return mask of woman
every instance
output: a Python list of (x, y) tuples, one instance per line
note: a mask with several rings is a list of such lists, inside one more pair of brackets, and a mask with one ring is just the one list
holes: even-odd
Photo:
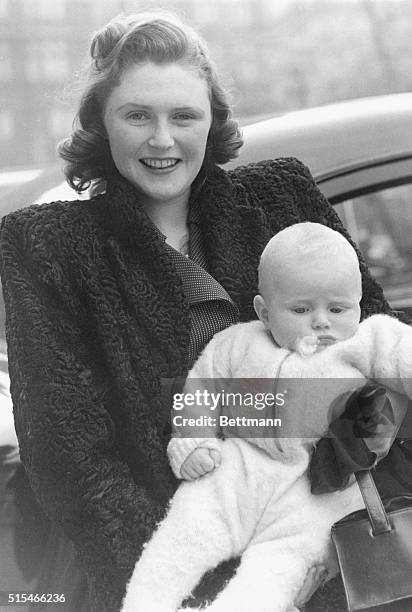
[[(190, 29), (169, 16), (143, 14), (117, 18), (101, 29), (92, 40), (90, 77), (78, 111), (78, 127), (60, 149), (69, 183), (80, 192), (91, 185), (102, 192), (88, 201), (57, 202), (12, 213), (3, 220), (1, 233), (2, 273), (7, 315), (11, 385), (21, 456), (38, 499), (51, 520), (62, 527), (73, 543), (88, 578), (92, 610), (119, 611), (126, 583), (143, 546), (162, 517), (176, 486), (164, 452), (170, 435), (168, 394), (162, 392), (161, 379), (183, 376), (212, 335), (235, 321), (254, 319), (253, 298), (257, 291), (257, 264), (265, 243), (281, 228), (299, 221), (310, 220), (324, 223), (345, 233), (336, 215), (316, 187), (307, 169), (293, 158), (264, 162), (227, 173), (218, 166), (235, 157), (242, 141), (203, 41)], [(363, 315), (390, 311), (382, 293), (363, 266)], [(211, 596), (234, 567), (230, 564), (212, 575), (201, 594)]]

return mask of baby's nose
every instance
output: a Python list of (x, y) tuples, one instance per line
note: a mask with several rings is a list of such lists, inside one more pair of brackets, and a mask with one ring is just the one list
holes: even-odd
[(329, 328), (330, 326), (329, 319), (326, 312), (322, 311), (319, 311), (315, 313), (312, 321), (312, 325), (314, 329), (322, 329)]

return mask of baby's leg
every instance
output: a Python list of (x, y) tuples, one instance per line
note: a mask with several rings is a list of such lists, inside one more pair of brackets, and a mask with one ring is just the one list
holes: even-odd
[(241, 563), (235, 576), (225, 589), (207, 609), (208, 612), (288, 612), (294, 609), (294, 602), (301, 599), (299, 595), (309, 571), (315, 567), (324, 567), (330, 578), (337, 572), (336, 558), (330, 537), (330, 526), (337, 520), (352, 510), (360, 508), (362, 504), (356, 489), (349, 489), (337, 494), (312, 496), (306, 477), (301, 477), (280, 499), (275, 497), (275, 503), (268, 505), (254, 537), (243, 554)]
[(172, 501), (168, 514), (158, 527), (152, 538), (145, 547), (141, 557), (136, 566), (127, 589), (127, 593), (121, 612), (136, 612), (141, 610), (145, 612), (168, 612), (175, 611), (184, 598), (191, 592), (206, 571), (233, 555), (233, 545), (218, 512), (219, 500), (215, 498), (213, 489), (205, 477), (195, 482), (181, 484)]
[(257, 544), (250, 547), (244, 552), (238, 571), (228, 585), (211, 605), (207, 608), (207, 612), (271, 612), (290, 612), (297, 609), (293, 604), (304, 581), (309, 568), (302, 557), (300, 545), (296, 550), (285, 551), (285, 542), (275, 541)]
[(239, 555), (243, 551), (254, 532), (256, 521), (248, 523), (240, 519), (245, 505), (239, 502), (243, 496), (247, 496), (247, 488), (242, 468), (242, 456), (236, 445), (228, 441), (222, 449), (222, 464), (216, 471), (193, 482), (186, 482), (181, 485), (172, 499), (169, 511), (165, 519), (159, 525), (152, 538), (146, 546), (134, 570), (123, 605), (122, 612), (174, 612), (197, 584), (205, 573), (218, 565), (223, 561)]

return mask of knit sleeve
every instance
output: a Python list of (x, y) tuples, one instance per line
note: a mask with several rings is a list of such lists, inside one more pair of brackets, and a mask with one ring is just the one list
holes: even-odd
[(62, 296), (58, 280), (65, 272), (60, 263), (46, 256), (43, 243), (35, 242), (28, 216), (15, 213), (3, 219), (0, 234), (0, 263), (5, 305), (10, 377), (16, 427), (22, 460), (37, 498), (48, 516), (61, 525), (76, 547), (90, 580), (91, 587), (102, 589), (107, 595), (103, 610), (112, 612), (119, 609), (125, 586), (141, 549), (164, 512), (133, 479), (129, 468), (116, 449), (116, 432), (109, 408), (112, 398), (107, 379), (84, 338), (88, 332), (80, 323), (81, 316), (75, 316), (76, 305), (70, 291)]
[(173, 472), (178, 479), (182, 479), (181, 468), (184, 462), (194, 450), (199, 448), (218, 451), (219, 449), (217, 438), (208, 438), (204, 437), (200, 438), (185, 438), (173, 436), (170, 441), (167, 450), (169, 461)]

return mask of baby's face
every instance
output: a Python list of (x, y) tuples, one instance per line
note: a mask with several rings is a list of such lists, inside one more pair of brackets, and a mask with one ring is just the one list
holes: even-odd
[(360, 307), (361, 289), (359, 272), (349, 271), (343, 266), (335, 266), (334, 262), (322, 263), (309, 262), (308, 264), (292, 271), (278, 271), (275, 276), (273, 290), (268, 292), (268, 297), (263, 297), (262, 302), (264, 306), (259, 314), (257, 305), (256, 309), (259, 316), (279, 346), (294, 346), (297, 340), (310, 335), (318, 340), (318, 350), (350, 337), (357, 331), (360, 318)]

